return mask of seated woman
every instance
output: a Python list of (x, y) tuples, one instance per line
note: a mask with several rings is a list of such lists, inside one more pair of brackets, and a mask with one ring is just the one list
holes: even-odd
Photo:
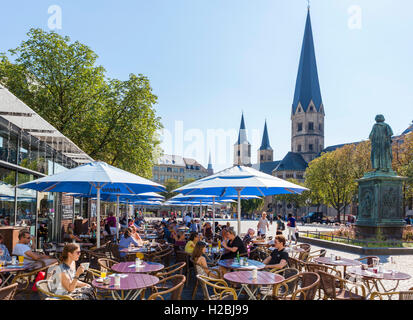
[(130, 228), (132, 232), (132, 235), (131, 235), (135, 240), (138, 244), (138, 246), (142, 246), (144, 243), (144, 242), (137, 231), (137, 226), (136, 228), (133, 224)]
[(213, 238), (213, 234), (211, 224), (208, 222), (206, 222), (203, 227), (202, 233), (204, 237), (207, 241), (211, 241)]
[(131, 228), (127, 228), (124, 232), (123, 237), (120, 239), (118, 247), (119, 247), (120, 254), (120, 255), (122, 258), (126, 256), (126, 253), (120, 251), (121, 250), (129, 247), (129, 245), (138, 246), (138, 242), (132, 237), (133, 232)]
[(282, 269), (288, 266), (288, 254), (285, 250), (285, 246), (286, 240), (284, 236), (282, 235), (277, 235), (274, 240), (274, 244), (275, 248), (272, 252), (271, 255), (266, 258), (262, 263), (266, 264), (266, 268), (277, 269)]
[(175, 236), (174, 238), (175, 242), (174, 244), (175, 246), (184, 247), (186, 246), (185, 233), (183, 231), (179, 231)]
[(195, 266), (197, 274), (207, 276), (213, 278), (219, 278), (219, 274), (218, 270), (210, 270), (207, 264), (207, 262), (205, 256), (207, 244), (206, 243), (202, 241), (198, 241), (196, 244), (192, 254), (192, 259), (195, 264)]
[(74, 227), (73, 223), (69, 223), (67, 227), (67, 231), (65, 233), (63, 237), (64, 241), (69, 242), (81, 242), (82, 240), (81, 238), (77, 237), (74, 233)]
[(199, 240), (199, 237), (197, 233), (196, 232), (192, 232), (190, 235), (189, 240), (186, 245), (184, 251), (190, 254), (192, 254), (196, 244)]
[(71, 242), (64, 247), (61, 257), (61, 263), (56, 267), (52, 268), (53, 270), (49, 271), (50, 276), (49, 279), (49, 289), (52, 293), (60, 295), (68, 295), (77, 300), (87, 300), (96, 299), (93, 288), (90, 285), (79, 280), (79, 276), (85, 271), (81, 265), (76, 271), (76, 263), (79, 259), (80, 255), (80, 249), (78, 245)]
[(13, 260), (12, 259), (9, 252), (7, 248), (4, 244), (4, 239), (2, 234), (0, 234), (0, 260), (9, 262), (9, 261)]
[(226, 235), (228, 239), (229, 240), (224, 240), (222, 243), (222, 247), (226, 248), (226, 253), (222, 255), (221, 260), (227, 259), (232, 259), (236, 257), (237, 253), (242, 254), (247, 252), (247, 251), (240, 237), (236, 235), (235, 231), (231, 228), (230, 227), (227, 231)]

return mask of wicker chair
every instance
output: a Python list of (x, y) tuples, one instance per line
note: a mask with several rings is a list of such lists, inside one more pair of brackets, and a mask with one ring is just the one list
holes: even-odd
[(186, 264), (185, 270), (184, 272), (186, 276), (186, 283), (187, 285), (189, 280), (191, 268), (193, 268), (194, 267), (191, 261), (190, 262), (191, 255), (184, 251), (177, 251), (175, 257), (175, 262), (185, 262)]
[(321, 257), (325, 257), (326, 253), (326, 250), (324, 249), (319, 249), (321, 250), (317, 250), (310, 252), (309, 251), (308, 258), (307, 257), (306, 262), (311, 262), (315, 259)]
[(300, 272), (305, 270), (306, 268), (306, 262), (303, 261), (292, 257), (288, 257), (288, 263), (289, 267), (294, 268), (300, 271)]
[[(161, 280), (158, 283), (153, 289), (156, 292), (149, 296), (148, 300), (155, 300), (159, 299), (161, 300), (165, 300), (165, 296), (170, 295), (168, 300), (181, 300), (181, 296), (182, 292), (186, 279), (187, 278), (183, 275), (175, 275), (168, 277)], [(158, 291), (158, 287), (159, 285), (164, 286), (169, 280), (172, 284), (172, 287), (166, 290), (162, 291)]]
[(363, 257), (355, 259), (356, 260), (361, 261), (359, 262), (363, 262), (365, 261), (369, 268), (373, 267), (373, 263), (374, 259), (380, 260), (378, 256), (365, 256), (367, 257)]
[[(230, 288), (225, 280), (221, 279), (216, 279), (208, 277), (201, 275), (197, 275), (196, 278), (200, 281), (201, 287), (203, 291), (204, 296), (204, 300), (238, 300), (237, 292), (232, 288)], [(213, 294), (209, 293), (208, 287), (213, 288)]]
[(295, 246), (298, 248), (303, 249), (307, 252), (310, 252), (311, 249), (311, 245), (309, 244), (303, 243)]
[(0, 300), (13, 300), (16, 293), (18, 284), (17, 283), (1, 288), (0, 289)]
[(53, 262), (47, 265), (43, 260), (39, 260), (33, 264), (33, 268), (27, 271), (23, 271), (16, 274), (11, 283), (12, 284), (18, 283), (17, 290), (18, 293), (31, 293), (31, 289), (34, 282), (35, 278), (39, 272), (46, 271), (51, 267), (58, 265), (58, 261)]
[(324, 294), (323, 299), (342, 300), (366, 300), (366, 291), (365, 287), (361, 284), (354, 283), (346, 280), (342, 278), (326, 272), (320, 270), (316, 272), (320, 275), (320, 286)]
[(308, 262), (307, 264), (306, 262), (306, 271), (309, 272), (314, 272), (323, 271), (327, 273), (329, 273), (341, 278), (342, 276), (340, 271), (335, 268), (325, 265), (312, 263)]
[(110, 243), (109, 246), (109, 250), (111, 255), (111, 259), (117, 261), (124, 261), (125, 259), (120, 256), (119, 247), (119, 245), (114, 243)]
[(74, 300), (73, 298), (67, 295), (58, 295), (51, 292), (49, 291), (47, 283), (51, 280), (41, 280), (36, 283), (36, 286), (40, 294), (42, 300)]
[(168, 247), (168, 248), (162, 251), (158, 252), (154, 255), (150, 261), (155, 262), (161, 263), (165, 265), (165, 266), (169, 266), (171, 257), (174, 252), (173, 248)]
[[(370, 300), (376, 300), (377, 297), (378, 299), (379, 300), (383, 300), (383, 298), (388, 298), (385, 300), (413, 300), (413, 291), (400, 291), (396, 292), (389, 292), (387, 293), (373, 292), (370, 297)], [(397, 299), (392, 299), (395, 295)]]
[(173, 275), (178, 274), (182, 275), (183, 269), (185, 268), (186, 264), (186, 262), (179, 262), (171, 266), (165, 268), (161, 271), (155, 274), (158, 278), (163, 279), (169, 277)]
[(274, 286), (273, 293), (273, 298), (279, 300), (314, 300), (320, 281), (320, 277), (317, 273), (309, 272), (303, 272), (289, 278), (281, 283)]
[(105, 258), (101, 258), (97, 260), (100, 267), (101, 268), (103, 268), (109, 271), (109, 273), (115, 273), (117, 272), (112, 269), (112, 266), (118, 263), (117, 261), (111, 259)]
[[(196, 267), (197, 265), (202, 268), (203, 267), (193, 261), (192, 257), (190, 257), (190, 262), (193, 264), (194, 268), (193, 268), (195, 276), (196, 281), (195, 282), (192, 294), (192, 299), (193, 301), (196, 295), (199, 283), (198, 277), (197, 279), (198, 272)], [(219, 269), (207, 269), (217, 277), (215, 278), (221, 278), (221, 275)]]
[[(292, 280), (294, 281), (289, 281), (289, 279), (299, 274), (298, 270), (294, 268), (285, 268), (280, 270), (274, 269), (270, 270), (271, 273), (282, 275), (285, 279), (283, 282), (285, 285), (281, 286), (280, 289), (282, 293), (288, 295), (292, 294), (293, 290), (295, 286), (295, 281), (299, 281), (294, 279)], [(273, 288), (275, 286), (264, 286), (260, 288), (260, 293), (264, 298), (269, 296), (270, 300), (271, 299), (274, 293)], [(275, 295), (276, 299), (277, 295)]]

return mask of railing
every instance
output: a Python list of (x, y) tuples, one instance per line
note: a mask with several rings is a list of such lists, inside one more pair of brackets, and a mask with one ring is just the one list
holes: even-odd
[(312, 231), (306, 230), (308, 231), (299, 231), (299, 234), (307, 235), (307, 237), (336, 242), (341, 243), (345, 243), (353, 245), (358, 245), (364, 247), (369, 247), (369, 245), (373, 247), (380, 247), (378, 246), (387, 247), (403, 247), (403, 244), (412, 244), (413, 247), (413, 241), (386, 240), (373, 240), (357, 239), (353, 239), (349, 237), (341, 237), (333, 234), (329, 234), (321, 231)]

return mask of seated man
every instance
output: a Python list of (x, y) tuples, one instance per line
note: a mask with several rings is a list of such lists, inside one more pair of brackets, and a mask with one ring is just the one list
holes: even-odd
[[(24, 256), (24, 264), (27, 264), (42, 260), (50, 260), (57, 261), (50, 256), (38, 254), (32, 251), (36, 249), (35, 238), (31, 236), (29, 231), (25, 230), (20, 230), (18, 237), (19, 241), (18, 242), (13, 249), (12, 255), (19, 256)], [(32, 240), (31, 248), (29, 245)], [(47, 263), (46, 261), (43, 262)]]
[(288, 254), (285, 250), (285, 245), (286, 241), (285, 237), (281, 235), (277, 235), (274, 240), (275, 249), (273, 251), (270, 256), (267, 257), (262, 263), (266, 264), (266, 268), (275, 269), (282, 269), (288, 266)]
[(236, 257), (238, 252), (241, 254), (246, 253), (247, 251), (242, 241), (239, 236), (236, 235), (235, 231), (231, 228), (227, 230), (227, 236), (228, 240), (224, 240), (222, 243), (222, 247), (226, 249), (226, 253), (222, 255), (221, 260), (227, 259), (232, 259)]
[(245, 247), (247, 247), (253, 239), (254, 238), (255, 230), (251, 228), (249, 228), (247, 233), (244, 237), (242, 241), (243, 241)]

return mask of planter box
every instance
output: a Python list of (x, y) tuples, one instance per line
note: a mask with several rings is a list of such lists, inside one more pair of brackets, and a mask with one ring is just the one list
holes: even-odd
[(315, 245), (320, 247), (352, 253), (363, 255), (413, 255), (413, 248), (390, 248), (392, 247), (376, 248), (364, 247), (347, 244), (325, 240), (311, 238), (300, 235), (299, 240), (302, 242)]

